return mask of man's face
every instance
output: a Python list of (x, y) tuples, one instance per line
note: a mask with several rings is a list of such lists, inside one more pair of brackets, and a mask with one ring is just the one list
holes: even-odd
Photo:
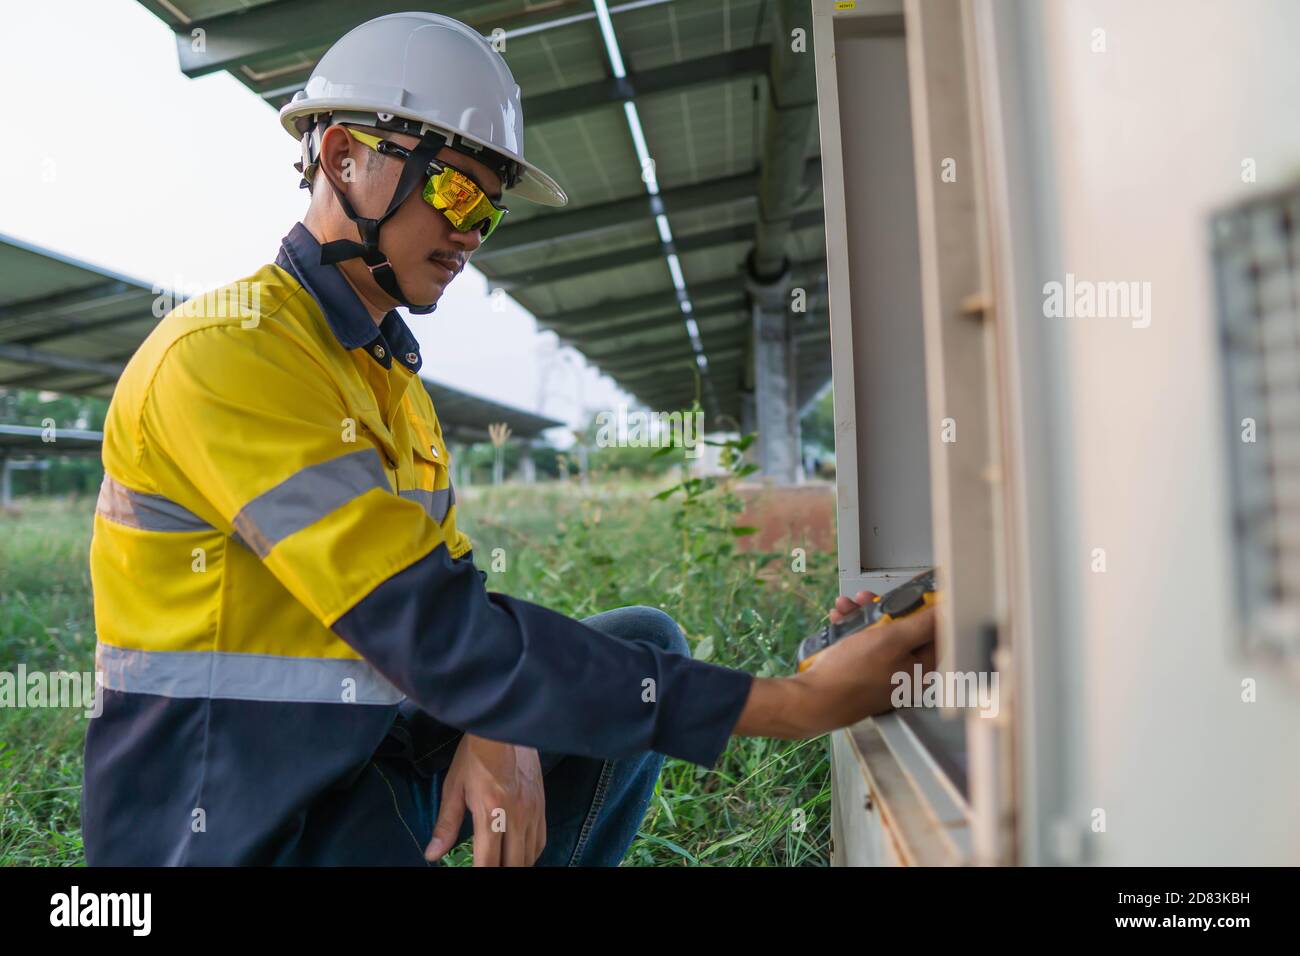
[[(424, 201), (422, 195), (424, 179), (385, 223), (380, 234), (381, 248), (388, 257), (404, 293), (414, 303), (425, 304), (437, 301), (447, 285), (463, 268), (482, 240), (478, 230), (459, 232), (443, 214)], [(349, 196), (358, 215), (370, 217), (382, 216), (398, 182), (403, 166), (402, 158), (381, 156), (342, 131), (331, 130), (328, 135), (339, 135), (349, 143), (348, 154), (354, 161)], [(501, 179), (481, 162), (449, 148), (443, 148), (436, 157), (472, 177), (495, 202), (501, 201)], [(413, 136), (372, 131), (411, 150), (420, 140)], [(364, 280), (373, 282), (359, 260), (353, 260)]]

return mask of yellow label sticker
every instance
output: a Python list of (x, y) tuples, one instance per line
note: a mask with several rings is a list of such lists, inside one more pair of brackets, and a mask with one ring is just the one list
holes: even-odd
[(856, 8), (856, 0), (837, 0), (835, 7), (836, 10), (851, 10)]

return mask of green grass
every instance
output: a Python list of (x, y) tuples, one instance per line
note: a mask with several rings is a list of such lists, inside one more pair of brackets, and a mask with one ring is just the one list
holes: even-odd
[[(24, 500), (21, 517), (0, 515), (0, 670), (13, 673), (21, 662), (30, 671), (88, 671), (93, 669), (94, 629), (87, 557), (94, 498)], [(80, 709), (23, 709), (0, 707), (0, 865), (66, 865), (83, 863), (80, 823), (81, 752), (85, 726)]]
[[(769, 555), (738, 552), (734, 518), (740, 504), (724, 483), (692, 485), (664, 501), (654, 498), (666, 486), (608, 480), (583, 488), (575, 483), (457, 489), (461, 523), (474, 540), (476, 563), (489, 572), (489, 587), (580, 617), (613, 607), (638, 603), (662, 607), (681, 623), (698, 657), (763, 675), (790, 671), (796, 642), (822, 619), (835, 593), (835, 556), (810, 552), (805, 573), (792, 572), (789, 550)], [(827, 861), (830, 812), (826, 740), (791, 742), (735, 737), (715, 769), (707, 771), (677, 759), (667, 760), (653, 802), (624, 865), (822, 865)], [(90, 670), (93, 665), (94, 630), (86, 559), (93, 500), (23, 500), (21, 516), (0, 516), (0, 670)], [(84, 722), (78, 709), (0, 709), (0, 865), (76, 865), (83, 862), (78, 807)], [(468, 863), (469, 846), (460, 847), (449, 862)], [(804, 828), (794, 827), (797, 808), (803, 811)]]

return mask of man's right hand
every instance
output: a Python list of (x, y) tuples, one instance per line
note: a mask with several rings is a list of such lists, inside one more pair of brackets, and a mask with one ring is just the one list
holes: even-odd
[[(902, 671), (910, 675), (918, 662), (926, 673), (934, 669), (935, 608), (928, 608), (897, 620), (849, 635), (816, 655), (807, 669), (794, 676), (782, 678), (757, 678), (733, 734), (798, 739), (814, 737), (891, 710), (892, 676)], [(831, 615), (833, 622), (842, 619), (873, 596), (863, 591), (852, 600), (841, 597)]]

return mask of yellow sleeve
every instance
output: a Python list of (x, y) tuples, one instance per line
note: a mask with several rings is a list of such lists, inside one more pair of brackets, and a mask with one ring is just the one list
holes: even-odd
[(158, 492), (200, 514), (214, 514), (258, 554), (283, 585), (327, 627), (374, 588), (443, 543), (441, 531), (417, 503), (397, 496), (385, 457), (363, 430), (348, 426), (351, 414), (337, 385), (309, 353), (284, 332), (266, 323), (256, 330), (223, 325), (201, 329), (181, 336), (161, 359), (141, 406), (142, 462), (158, 480)]

